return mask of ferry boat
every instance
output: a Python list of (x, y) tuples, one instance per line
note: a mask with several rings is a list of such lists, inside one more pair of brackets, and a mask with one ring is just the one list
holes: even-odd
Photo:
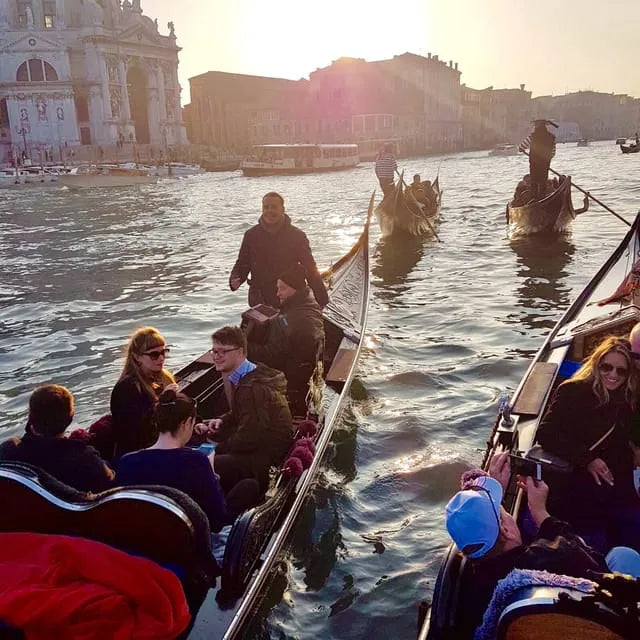
[(112, 165), (100, 165), (96, 166), (77, 167), (67, 174), (59, 175), (59, 183), (71, 189), (94, 187), (109, 187), (113, 186), (122, 187), (157, 183), (158, 175), (151, 175), (148, 170)]
[(359, 162), (358, 146), (354, 144), (268, 144), (254, 146), (252, 155), (240, 162), (244, 176), (289, 175), (340, 170), (356, 167)]

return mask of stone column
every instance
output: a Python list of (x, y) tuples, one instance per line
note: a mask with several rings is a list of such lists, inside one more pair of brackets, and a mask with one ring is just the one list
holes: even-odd
[(0, 0), (0, 31), (7, 31), (9, 26), (8, 21), (8, 11), (7, 0)]
[(121, 57), (118, 61), (118, 74), (120, 83), (122, 90), (122, 103), (121, 107), (124, 121), (129, 124), (131, 120), (131, 115), (127, 82), (126, 70), (124, 61)]
[(64, 29), (66, 25), (65, 24), (64, 0), (56, 0), (56, 29)]
[(159, 102), (159, 115), (161, 123), (166, 123), (167, 117), (165, 88), (163, 64), (162, 60), (158, 65), (156, 72)]

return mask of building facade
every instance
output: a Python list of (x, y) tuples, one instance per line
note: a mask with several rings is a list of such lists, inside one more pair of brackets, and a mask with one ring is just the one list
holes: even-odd
[(157, 22), (142, 13), (139, 0), (59, 0), (0, 0), (0, 162), (7, 162), (21, 156), (35, 157), (44, 149), (62, 150), (82, 145), (121, 146), (133, 143), (163, 146), (187, 144), (180, 104), (180, 87), (177, 74), (179, 49), (172, 23), (168, 23), (169, 35), (160, 35)]

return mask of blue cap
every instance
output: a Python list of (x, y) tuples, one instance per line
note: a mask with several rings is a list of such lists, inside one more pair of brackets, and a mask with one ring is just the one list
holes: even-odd
[(458, 492), (449, 502), (446, 507), (446, 528), (457, 547), (467, 556), (473, 558), (481, 557), (490, 551), (497, 542), (499, 535), (500, 510), (503, 494), (502, 487), (498, 481), (488, 476), (479, 476), (466, 485), (467, 489)]

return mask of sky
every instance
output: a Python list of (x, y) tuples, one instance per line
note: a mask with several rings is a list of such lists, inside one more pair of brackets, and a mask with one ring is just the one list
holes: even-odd
[(168, 34), (167, 22), (172, 19), (181, 51), (179, 71), (183, 104), (189, 103), (189, 78), (210, 70), (294, 79), (308, 78), (310, 73), (343, 56), (377, 60), (408, 52), (424, 55), (437, 54), (441, 60), (458, 62), (462, 82), (473, 88), (513, 88), (523, 84), (537, 96), (589, 89), (604, 92), (626, 93), (640, 97), (640, 0), (403, 0), (400, 4), (387, 0), (324, 0), (313, 2), (292, 0), (142, 0), (143, 13), (159, 20), (161, 34)]

